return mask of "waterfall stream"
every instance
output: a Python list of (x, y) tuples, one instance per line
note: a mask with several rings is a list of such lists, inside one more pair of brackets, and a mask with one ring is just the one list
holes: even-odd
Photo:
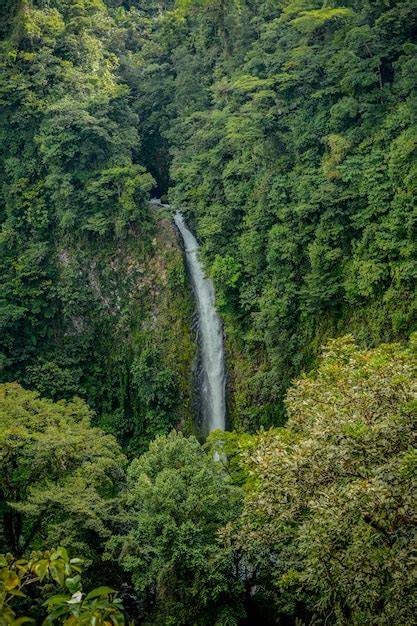
[(207, 430), (225, 429), (225, 374), (222, 324), (215, 308), (215, 294), (212, 282), (205, 274), (201, 263), (198, 257), (198, 251), (199, 245), (196, 239), (185, 223), (183, 215), (177, 210), (173, 219), (183, 238), (186, 261), (191, 281), (197, 308), (200, 348), (201, 352), (202, 380), (201, 396), (204, 421)]

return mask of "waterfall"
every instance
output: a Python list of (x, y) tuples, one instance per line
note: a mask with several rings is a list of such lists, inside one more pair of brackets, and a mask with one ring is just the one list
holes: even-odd
[(197, 308), (202, 370), (203, 378), (201, 391), (203, 415), (206, 427), (209, 431), (217, 429), (225, 430), (225, 377), (224, 354), (222, 324), (215, 308), (215, 294), (212, 282), (205, 274), (198, 256), (199, 243), (186, 225), (183, 215), (177, 210), (173, 219), (183, 239), (187, 266), (189, 271)]

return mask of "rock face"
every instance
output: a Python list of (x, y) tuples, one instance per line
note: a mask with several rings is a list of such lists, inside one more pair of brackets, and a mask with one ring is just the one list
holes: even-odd
[[(167, 432), (175, 426), (189, 432), (193, 430), (192, 375), (195, 353), (195, 342), (192, 334), (193, 306), (181, 250), (168, 212), (162, 207), (152, 207), (153, 224), (150, 232), (121, 240), (59, 247), (56, 256), (57, 277), (56, 284), (57, 314), (51, 321), (50, 334), (44, 353), (25, 373), (25, 380), (18, 381), (56, 399), (78, 395), (86, 399), (97, 414), (96, 423), (115, 434), (127, 450), (142, 451), (156, 434)], [(42, 381), (48, 381), (47, 389)]]

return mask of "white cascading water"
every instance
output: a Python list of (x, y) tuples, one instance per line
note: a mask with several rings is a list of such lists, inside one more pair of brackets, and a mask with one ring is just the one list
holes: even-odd
[(173, 219), (183, 239), (187, 265), (192, 283), (197, 307), (203, 375), (202, 391), (202, 406), (205, 423), (209, 431), (217, 429), (225, 430), (225, 375), (223, 337), (222, 325), (215, 307), (215, 291), (211, 280), (205, 276), (203, 268), (198, 256), (199, 244), (186, 225), (183, 215), (177, 210)]

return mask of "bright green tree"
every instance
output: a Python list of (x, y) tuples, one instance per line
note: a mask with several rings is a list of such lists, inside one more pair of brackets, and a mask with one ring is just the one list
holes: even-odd
[(78, 399), (69, 402), (61, 401), (56, 403), (39, 397), (37, 393), (25, 390), (16, 383), (0, 385), (0, 497), (3, 526), (3, 540), (7, 548), (19, 556), (39, 546), (59, 544), (69, 546), (80, 554), (94, 558), (102, 542), (110, 535), (109, 520), (124, 479), (125, 458), (114, 438), (91, 426), (92, 412), (84, 402)]
[(267, 580), (267, 593), (274, 594), (278, 611), (295, 614), (302, 607), (333, 624), (401, 624), (411, 626), (415, 620), (416, 579), (413, 552), (415, 548), (415, 492), (417, 473), (416, 430), (416, 336), (406, 348), (397, 344), (385, 345), (369, 351), (359, 350), (350, 336), (331, 341), (324, 349), (318, 370), (297, 380), (287, 395), (289, 419), (287, 427), (276, 433), (265, 433), (248, 462), (252, 482), (241, 521), (239, 538)]
[(121, 536), (113, 538), (108, 544), (112, 554), (119, 554), (122, 565), (131, 575), (136, 590), (147, 604), (148, 611), (152, 606), (154, 623), (175, 624), (235, 624), (242, 613), (241, 601), (240, 556), (220, 540), (219, 531), (240, 513), (240, 491), (227, 480), (218, 462), (211, 456), (207, 455), (194, 437), (188, 438), (174, 431), (167, 436), (158, 437), (150, 444), (149, 451), (131, 463), (128, 474), (128, 489), (124, 501), (125, 515), (121, 524)]

